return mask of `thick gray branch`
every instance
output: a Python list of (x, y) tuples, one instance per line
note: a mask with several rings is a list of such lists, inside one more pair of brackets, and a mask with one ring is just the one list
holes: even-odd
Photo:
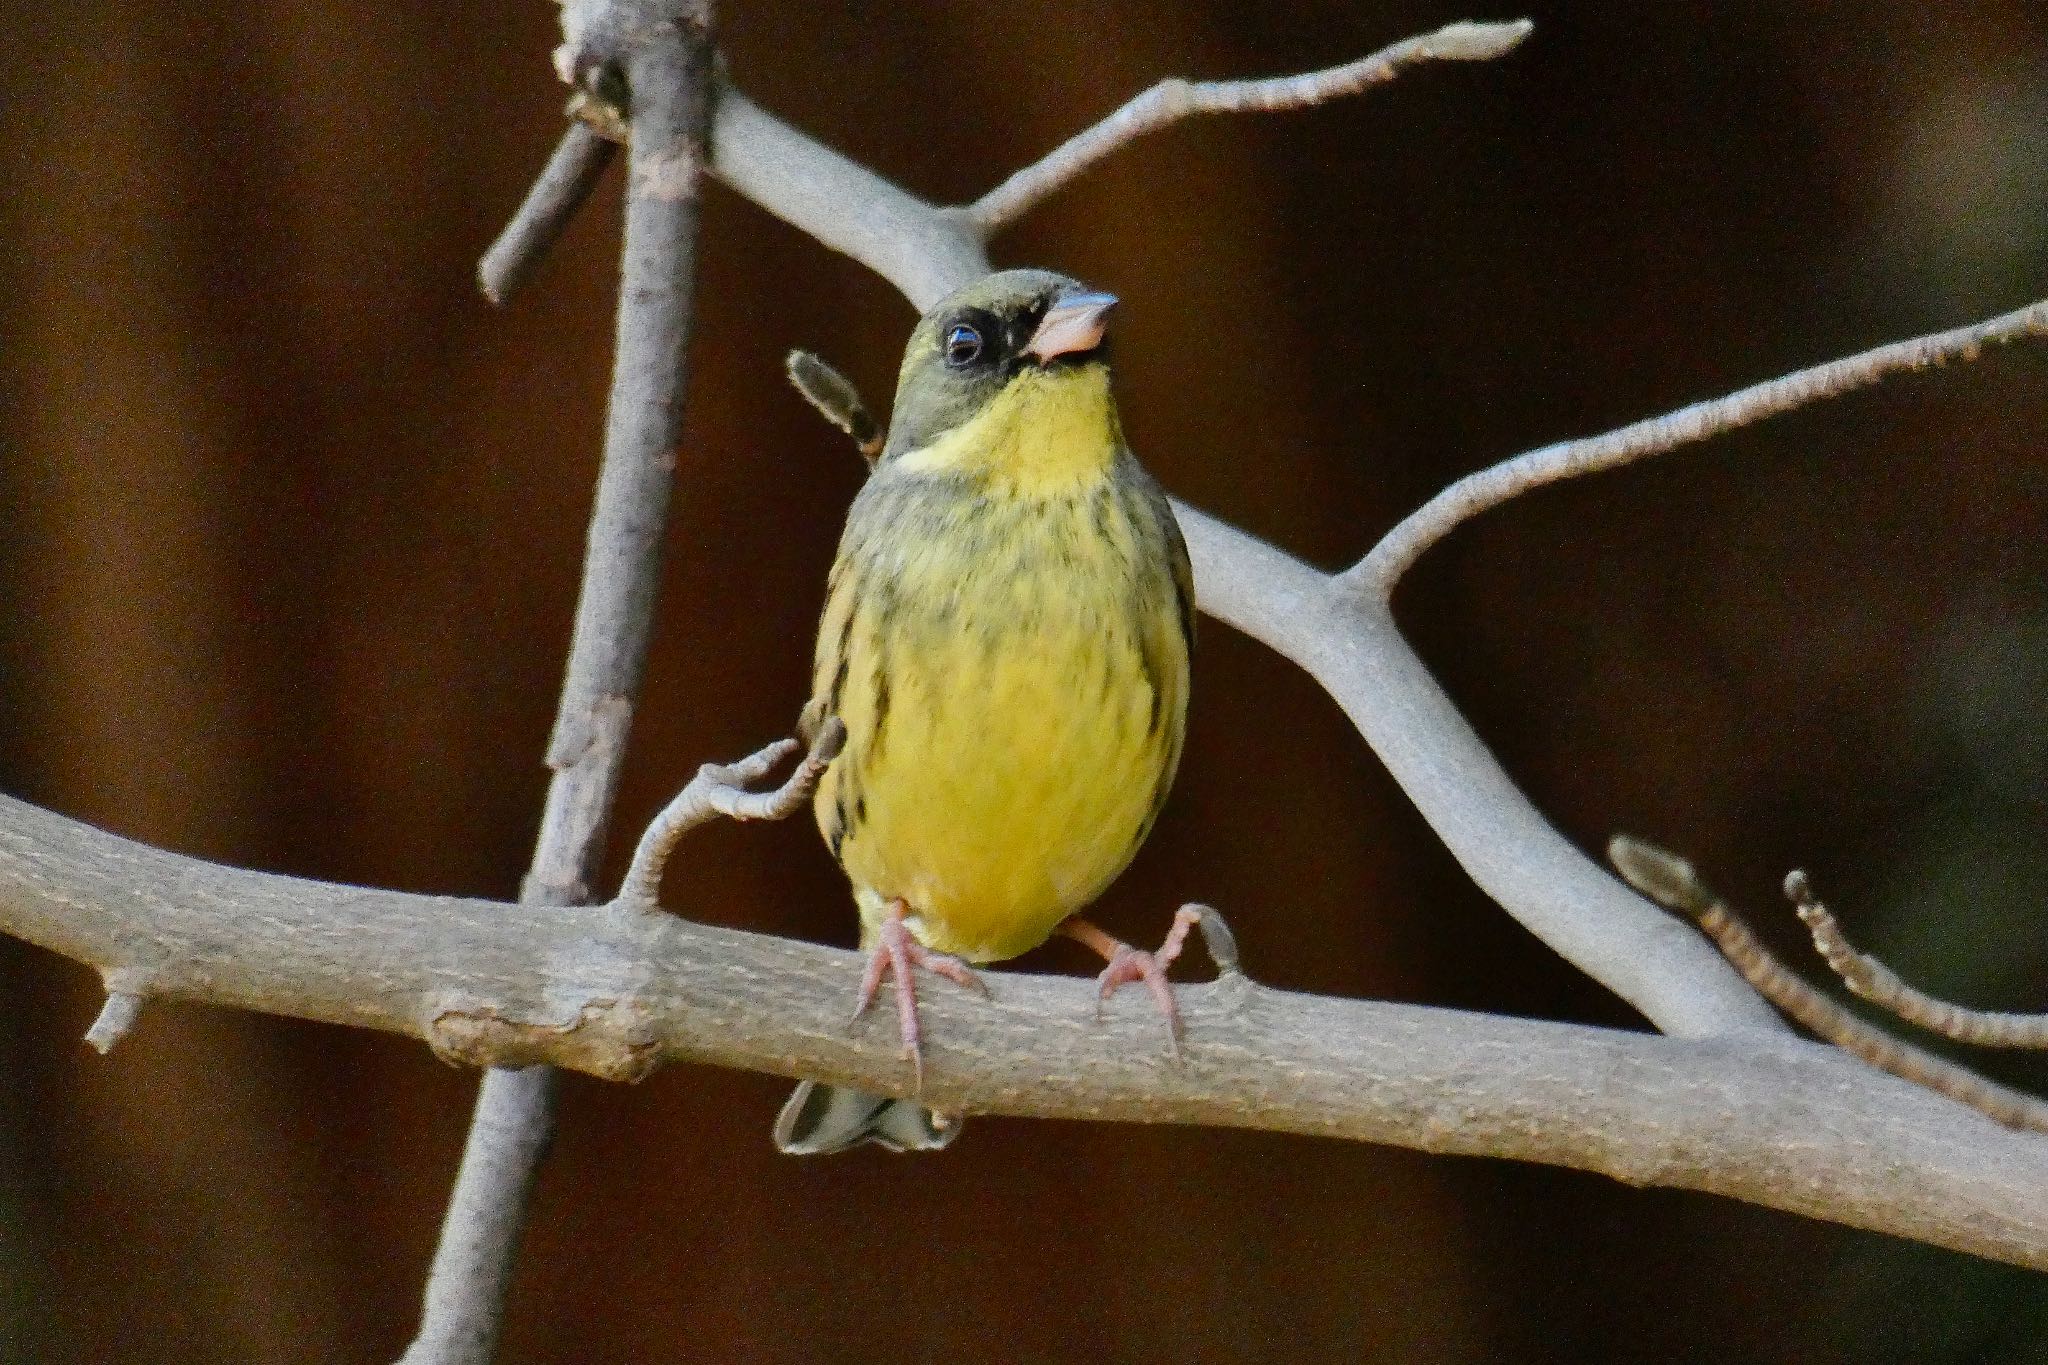
[[(993, 973), (993, 999), (930, 991), (924, 1097), (949, 1111), (1262, 1128), (1567, 1165), (1634, 1183), (1703, 1190), (2030, 1266), (2048, 1269), (2048, 1144), (1818, 1045), (1766, 1038), (1698, 1041), (1263, 989), (1236, 975), (1181, 990), (1188, 1034), (1184, 1061), (1172, 1065), (1148, 1000), (1116, 1000), (1098, 1025), (1087, 981)], [(451, 1059), (502, 1065), (543, 1062), (616, 1079), (638, 1078), (663, 1061), (689, 1061), (805, 1076), (901, 1095), (911, 1078), (887, 1018), (847, 1031), (843, 999), (859, 968), (855, 954), (692, 923), (639, 908), (518, 906), (343, 887), (230, 869), (170, 855), (0, 797), (0, 928), (87, 963), (149, 963), (150, 993), (421, 1036)]]

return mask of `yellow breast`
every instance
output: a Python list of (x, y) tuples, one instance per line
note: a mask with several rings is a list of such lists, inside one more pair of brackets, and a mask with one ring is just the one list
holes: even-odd
[[(1164, 499), (1119, 443), (1113, 420), (1035, 421), (1029, 406), (1060, 394), (1024, 394), (1017, 409), (952, 433), (950, 448), (884, 464), (856, 502), (834, 570), (818, 647), (814, 694), (822, 713), (841, 717), (849, 739), (815, 796), (819, 825), (849, 875), (868, 926), (899, 896), (910, 905), (910, 928), (926, 945), (979, 962), (1012, 957), (1042, 942), (1062, 918), (1086, 905), (1124, 868), (1149, 830), (1178, 762), (1189, 681), (1185, 554)], [(980, 462), (995, 443), (1009, 441), (996, 470)]]

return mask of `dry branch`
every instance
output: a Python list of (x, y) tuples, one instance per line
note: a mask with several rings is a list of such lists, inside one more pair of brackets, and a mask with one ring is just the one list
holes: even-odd
[(1638, 840), (1618, 835), (1610, 844), (1610, 857), (1631, 883), (1671, 909), (1694, 919), (1750, 984), (1775, 1005), (1816, 1034), (1886, 1072), (1966, 1104), (2007, 1126), (2048, 1133), (2048, 1103), (1991, 1081), (1971, 1071), (1897, 1039), (1863, 1021), (1807, 984), (1774, 956), (1683, 858)]
[(1984, 1047), (2037, 1049), (2048, 1047), (2048, 1014), (1982, 1011), (1961, 1006), (1928, 994), (1907, 983), (1875, 957), (1857, 950), (1842, 931), (1830, 910), (1817, 898), (1804, 871), (1794, 870), (1785, 880), (1784, 891), (1809, 931), (1817, 951), (1850, 990), (1904, 1020), (1956, 1041)]
[(614, 159), (618, 146), (579, 120), (570, 123), (556, 149), (515, 214), (478, 263), (478, 286), (486, 298), (500, 305), (528, 281)]
[[(1696, 1040), (1270, 990), (1237, 975), (1178, 988), (1187, 1028), (1186, 1057), (1172, 1065), (1149, 1000), (1116, 1000), (1098, 1024), (1091, 984), (1079, 978), (990, 973), (993, 1000), (937, 991), (923, 1004), (930, 1030), (923, 1098), (949, 1112), (1251, 1127), (1572, 1166), (1634, 1183), (1702, 1190), (2048, 1270), (2048, 1142), (2003, 1128), (1932, 1093), (1871, 1071), (1836, 1050), (1783, 1038)], [(495, 1066), (542, 1062), (615, 1079), (635, 1079), (665, 1060), (738, 1067), (904, 1095), (913, 1082), (887, 1019), (847, 1031), (843, 993), (860, 969), (854, 953), (708, 926), (626, 905), (559, 908), (410, 895), (239, 871), (168, 854), (0, 797), (0, 924), (81, 962), (154, 962), (153, 993), (378, 1029), (427, 1040), (446, 1057)]]
[(676, 843), (692, 829), (721, 816), (737, 820), (781, 820), (796, 812), (810, 797), (827, 765), (837, 756), (846, 738), (844, 725), (834, 716), (821, 728), (806, 757), (787, 780), (774, 791), (763, 793), (747, 790), (800, 747), (798, 740), (780, 740), (731, 765), (707, 764), (650, 823), (637, 846), (616, 900), (652, 909), (656, 905), (663, 872)]

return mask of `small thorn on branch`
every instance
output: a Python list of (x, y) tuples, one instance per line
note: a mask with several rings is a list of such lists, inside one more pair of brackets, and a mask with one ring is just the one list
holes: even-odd
[(126, 982), (124, 974), (119, 974), (124, 980), (117, 981), (116, 974), (109, 974), (106, 999), (100, 1012), (83, 1040), (103, 1056), (128, 1034), (138, 1017), (144, 1001), (140, 988)]
[[(2048, 1133), (2048, 1103), (1983, 1078), (1972, 1071), (1896, 1039), (1855, 1016), (1786, 968), (1703, 882), (1686, 859), (1629, 836), (1616, 836), (1609, 844), (1609, 857), (1621, 875), (1646, 896), (1695, 920), (1740, 974), (1775, 1006), (1807, 1029), (1877, 1068), (1961, 1102), (2010, 1127)], [(1788, 892), (1796, 884), (1788, 877)]]
[(1956, 1041), (1986, 1047), (2048, 1049), (2048, 1015), (1979, 1011), (1934, 997), (1908, 984), (1880, 961), (1852, 946), (1831, 912), (1818, 899), (1805, 872), (1795, 869), (1785, 879), (1784, 892), (1809, 930), (1817, 951), (1851, 991), (1906, 1021)]
[(750, 784), (761, 780), (800, 746), (798, 740), (781, 739), (734, 763), (725, 765), (706, 764), (650, 824), (636, 849), (615, 902), (650, 909), (657, 907), (659, 887), (668, 857), (684, 834), (720, 815), (739, 821), (785, 819), (799, 809), (811, 796), (826, 767), (839, 753), (847, 737), (843, 723), (833, 716), (820, 729), (805, 759), (782, 785), (769, 792), (749, 791)]
[(885, 433), (875, 421), (851, 380), (816, 354), (802, 350), (792, 350), (787, 357), (786, 370), (789, 380), (799, 392), (827, 421), (853, 439), (861, 455), (871, 467), (883, 450)]
[[(1205, 904), (1191, 902), (1181, 908), (1186, 912), (1191, 912), (1202, 936), (1205, 949), (1222, 976), (1244, 976), (1234, 935), (1218, 910)], [(1179, 929), (1179, 920), (1177, 916), (1175, 928)]]

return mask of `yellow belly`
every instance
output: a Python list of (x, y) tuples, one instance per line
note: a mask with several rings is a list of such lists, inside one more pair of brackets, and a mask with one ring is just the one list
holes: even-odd
[(908, 903), (911, 930), (928, 946), (978, 962), (1010, 958), (1043, 942), (1061, 919), (1087, 905), (1125, 867), (1149, 830), (1179, 755), (1187, 690), (1187, 646), (1175, 566), (1177, 534), (1143, 524), (1151, 505), (1103, 487), (1001, 511), (939, 495), (905, 496), (894, 507), (856, 507), (886, 532), (863, 539), (852, 522), (821, 631), (816, 692), (847, 725), (848, 743), (816, 792), (818, 820), (850, 878), (869, 930), (896, 897)]

